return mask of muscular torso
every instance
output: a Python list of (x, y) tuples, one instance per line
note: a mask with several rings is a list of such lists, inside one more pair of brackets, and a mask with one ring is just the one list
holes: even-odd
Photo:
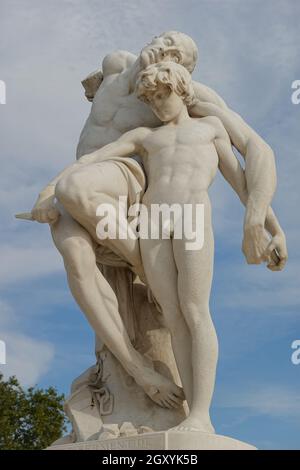
[(218, 157), (214, 142), (216, 135), (216, 128), (206, 119), (207, 118), (189, 120), (180, 126), (163, 126), (152, 131), (143, 141), (144, 154), (143, 161), (148, 180), (148, 187), (143, 199), (144, 204), (161, 203), (201, 203), (207, 196), (207, 190), (215, 176), (218, 166)]
[(148, 106), (137, 98), (134, 93), (129, 93), (129, 86), (126, 72), (122, 72), (114, 75), (110, 75), (103, 80), (94, 98), (90, 114), (81, 133), (77, 150), (77, 158), (92, 152), (117, 139), (124, 133), (132, 129), (142, 126), (151, 127), (157, 127), (161, 123)]

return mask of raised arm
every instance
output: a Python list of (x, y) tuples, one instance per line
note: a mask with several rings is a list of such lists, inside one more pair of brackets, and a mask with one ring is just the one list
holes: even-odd
[(120, 73), (132, 66), (132, 64), (136, 61), (137, 57), (129, 52), (125, 51), (118, 50), (111, 53), (105, 56), (102, 63), (102, 69), (100, 68), (92, 72), (84, 79), (81, 82), (85, 90), (85, 95), (88, 101), (92, 102), (104, 78), (110, 75)]
[[(269, 260), (268, 267), (272, 270), (282, 270), (287, 260), (287, 253), (285, 237), (281, 228), (271, 207), (268, 207), (265, 228), (272, 236), (271, 242), (265, 230), (259, 238), (251, 239), (251, 244), (250, 249), (247, 245), (249, 239), (244, 235), (243, 246), (244, 253), (251, 249), (251, 256), (257, 265), (262, 261)], [(245, 173), (238, 160), (232, 150), (231, 143), (227, 133), (221, 122), (216, 118), (210, 118), (215, 120), (216, 126), (219, 132), (218, 136), (215, 141), (216, 148), (219, 156), (219, 168), (222, 174), (236, 192), (243, 204), (247, 207), (249, 197), (246, 180)], [(275, 249), (279, 256), (279, 260), (274, 251)]]

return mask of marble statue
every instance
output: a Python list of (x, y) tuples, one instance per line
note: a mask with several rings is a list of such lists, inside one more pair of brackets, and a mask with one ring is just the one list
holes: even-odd
[[(209, 415), (218, 351), (216, 335), (209, 311), (209, 304), (214, 246), (210, 215), (210, 204), (207, 192), (218, 168), (245, 206), (244, 233), (242, 248), (248, 263), (255, 264), (266, 262), (269, 269), (275, 271), (283, 269), (287, 259), (287, 251), (284, 233), (270, 205), (276, 186), (276, 169), (272, 150), (213, 90), (192, 80), (191, 75), (197, 61), (197, 48), (193, 40), (183, 33), (171, 31), (154, 38), (137, 57), (127, 52), (117, 51), (103, 58), (102, 70), (95, 71), (83, 81), (87, 99), (92, 101), (91, 112), (81, 134), (77, 151), (77, 161), (66, 168), (42, 190), (30, 214), (19, 216), (50, 224), (54, 242), (63, 258), (71, 292), (96, 334), (96, 364), (74, 381), (65, 409), (73, 424), (73, 435), (60, 443), (134, 435), (156, 431), (215, 433)], [(97, 228), (100, 218), (98, 208), (104, 204), (120, 210), (120, 197), (127, 201), (116, 223), (130, 219), (128, 208), (140, 203), (148, 209), (154, 204), (191, 205), (191, 224), (195, 225), (194, 209), (200, 204), (204, 208), (203, 243), (202, 249), (186, 250), (187, 237), (174, 238), (174, 221), (169, 221), (170, 238), (132, 237), (109, 237), (99, 239)], [(232, 144), (246, 160), (244, 170), (232, 150)], [(139, 221), (140, 231), (149, 221), (141, 210)]]

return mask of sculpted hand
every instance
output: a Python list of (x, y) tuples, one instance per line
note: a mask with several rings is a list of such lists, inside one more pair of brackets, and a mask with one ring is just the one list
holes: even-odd
[[(269, 263), (267, 265), (268, 269), (275, 271), (280, 271), (284, 269), (286, 263), (288, 258), (288, 254), (285, 235), (281, 232), (275, 235), (269, 243), (265, 252), (265, 256), (269, 259)], [(272, 259), (271, 254), (275, 249), (277, 254), (280, 261)]]
[(260, 264), (267, 259), (264, 256), (268, 243), (266, 240), (266, 234), (265, 230), (263, 226), (258, 224), (245, 227), (244, 232), (244, 236), (242, 246), (242, 250), (246, 258), (247, 264)]
[(38, 222), (43, 223), (52, 223), (56, 222), (60, 214), (58, 210), (54, 204), (55, 196), (53, 190), (49, 191), (43, 191), (40, 195), (31, 212), (32, 218)]
[[(266, 261), (268, 269), (275, 271), (279, 271), (283, 269), (286, 263), (288, 255), (287, 252), (286, 240), (283, 232), (278, 233), (270, 240), (266, 231), (262, 225), (254, 225), (244, 229), (244, 237), (242, 246), (242, 250), (246, 258), (248, 264), (260, 264)], [(276, 250), (276, 253), (273, 251)]]

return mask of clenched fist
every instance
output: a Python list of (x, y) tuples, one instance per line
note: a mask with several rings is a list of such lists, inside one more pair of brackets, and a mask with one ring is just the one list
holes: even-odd
[(43, 223), (47, 223), (51, 224), (57, 221), (60, 214), (58, 210), (55, 206), (55, 197), (53, 189), (52, 191), (45, 191), (40, 194), (31, 212), (32, 218), (38, 222)]

